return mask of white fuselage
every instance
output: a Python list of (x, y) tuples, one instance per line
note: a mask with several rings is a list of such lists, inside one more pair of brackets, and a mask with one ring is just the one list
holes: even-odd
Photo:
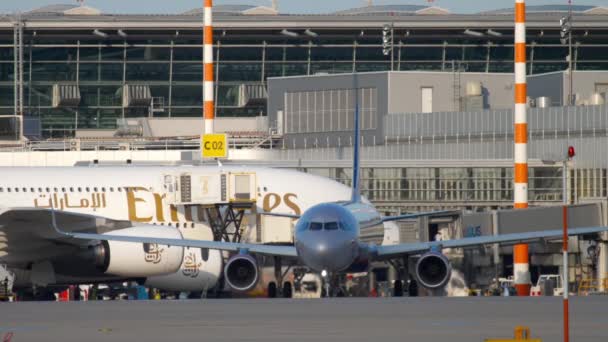
[[(201, 206), (175, 204), (171, 199), (173, 195), (166, 186), (166, 176), (188, 173), (194, 177), (223, 173), (255, 175), (254, 194), (257, 210), (300, 215), (309, 208), (319, 203), (348, 200), (351, 189), (339, 183), (326, 178), (290, 170), (239, 166), (214, 166), (178, 166), (174, 167), (138, 166), (107, 167), (103, 166), (43, 168), (0, 168), (0, 208), (40, 208), (92, 215), (118, 221), (129, 221), (136, 225), (162, 225), (177, 228), (185, 238), (212, 240), (213, 236), (207, 223)], [(205, 282), (215, 282), (221, 271), (221, 265), (212, 265), (208, 262), (196, 262), (197, 255), (190, 255), (188, 261), (185, 254), (180, 277), (196, 275), (204, 271), (211, 273)], [(11, 248), (9, 241), (3, 245), (0, 240), (0, 262), (19, 267), (28, 263), (25, 256), (11, 257), (8, 252)], [(168, 275), (157, 281), (170, 287), (177, 282)], [(176, 290), (185, 287), (178, 284)]]
[(104, 167), (42, 168), (0, 168), (0, 208), (25, 208), (29, 207), (54, 209), (68, 212), (88, 214), (115, 220), (131, 221), (135, 223), (162, 224), (180, 227), (184, 224), (202, 222), (197, 212), (189, 206), (173, 206), (166, 200), (167, 194), (163, 184), (163, 175), (170, 173), (214, 174), (220, 171), (238, 173), (254, 173), (257, 180), (257, 205), (260, 210), (292, 214), (299, 214), (318, 203), (339, 201), (347, 199), (349, 195), (349, 188), (341, 184), (326, 178), (289, 170), (251, 167), (215, 166), (201, 166), (197, 167)]

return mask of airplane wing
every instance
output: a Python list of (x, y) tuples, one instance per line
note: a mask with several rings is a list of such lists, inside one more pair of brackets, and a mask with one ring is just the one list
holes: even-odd
[(400, 220), (415, 218), (426, 216), (442, 215), (449, 214), (453, 214), (458, 212), (456, 211), (434, 211), (430, 212), (423, 212), (407, 214), (392, 216), (388, 216), (382, 217), (382, 222), (386, 222)]
[[(419, 254), (435, 249), (450, 248), (460, 248), (494, 244), (512, 244), (536, 242), (548, 239), (557, 239), (563, 237), (563, 231), (561, 230), (551, 230), (509, 234), (493, 236), (483, 236), (453, 240), (413, 243), (395, 245), (379, 246), (375, 246), (375, 252), (378, 258), (383, 259), (388, 259), (406, 255)], [(568, 235), (571, 236), (591, 234), (608, 231), (608, 227), (590, 227), (586, 228), (578, 228), (568, 229)]]
[[(0, 208), (0, 263), (12, 265), (27, 265), (31, 263), (45, 260), (64, 255), (71, 255), (79, 250), (88, 246), (91, 241), (79, 240), (71, 240), (56, 232), (51, 225), (52, 219), (50, 211), (45, 209), (27, 208)], [(130, 227), (132, 223), (125, 221), (116, 221), (90, 215), (62, 212), (56, 212), (56, 221), (67, 231), (103, 233), (108, 231)]]
[(278, 217), (282, 217), (294, 219), (298, 219), (302, 216), (294, 214), (279, 213), (265, 212), (260, 212), (259, 214), (261, 215)]
[[(297, 257), (297, 252), (295, 246), (283, 246), (226, 242), (202, 240), (178, 239), (129, 236), (123, 236), (108, 234), (82, 233), (78, 232), (67, 232), (60, 229), (54, 219), (52, 225), (56, 233), (66, 238), (77, 240), (82, 240), (89, 241), (93, 240), (106, 241), (114, 241), (138, 243), (145, 243), (196, 248), (211, 249), (234, 252), (240, 252), (245, 251), (258, 254), (276, 256), (293, 257)], [(154, 229), (163, 229), (157, 226), (149, 226)]]

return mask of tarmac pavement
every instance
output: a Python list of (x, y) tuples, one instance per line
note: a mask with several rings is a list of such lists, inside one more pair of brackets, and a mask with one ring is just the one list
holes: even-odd
[[(266, 341), (412, 341), (482, 342), (487, 338), (512, 338), (515, 325), (530, 326), (532, 336), (546, 342), (562, 341), (562, 298), (546, 297), (518, 298), (514, 297), (406, 298), (355, 298), (274, 300), (260, 299), (216, 299), (177, 301), (120, 301), (59, 303), (55, 302), (0, 303), (0, 340), (8, 333), (12, 333), (11, 342), (48, 340), (54, 341)], [(575, 297), (570, 299), (571, 325), (571, 342), (608, 341), (608, 297), (591, 297)]]

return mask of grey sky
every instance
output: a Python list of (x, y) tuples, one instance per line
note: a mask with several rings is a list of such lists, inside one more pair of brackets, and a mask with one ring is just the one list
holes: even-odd
[[(175, 1), (167, 0), (85, 0), (86, 5), (98, 8), (107, 13), (179, 13), (202, 5), (203, 0), (179, 0)], [(278, 0), (280, 11), (292, 13), (325, 13), (337, 10), (362, 6), (368, 2), (364, 0)], [(434, 4), (458, 13), (467, 13), (513, 6), (514, 0), (435, 0)], [(76, 3), (76, 0), (0, 0), (0, 12), (7, 13), (18, 11), (25, 11), (49, 4), (66, 3)], [(270, 5), (272, 0), (215, 0), (214, 4), (255, 4)], [(427, 0), (373, 0), (374, 4), (428, 4)], [(527, 5), (552, 4), (567, 4), (569, 0), (528, 0)], [(606, 0), (590, 0), (580, 1), (574, 0), (573, 3), (579, 5), (608, 5)]]

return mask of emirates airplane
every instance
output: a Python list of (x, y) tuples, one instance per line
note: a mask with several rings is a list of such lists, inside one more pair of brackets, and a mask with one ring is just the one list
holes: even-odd
[[(329, 182), (311, 178), (309, 183), (294, 184), (295, 180), (284, 180), (308, 192), (309, 196), (320, 199), (319, 204), (313, 205), (299, 213), (267, 213), (297, 220), (293, 245), (281, 246), (213, 241), (179, 236), (177, 230), (145, 224), (139, 227), (99, 234), (69, 231), (66, 227), (54, 222), (55, 236), (63, 237), (58, 243), (65, 244), (89, 244), (94, 241), (102, 241), (101, 246), (109, 246), (111, 267), (113, 247), (125, 251), (143, 250), (141, 246), (153, 246), (181, 255), (183, 248), (198, 248), (209, 251), (218, 250), (234, 253), (224, 267), (224, 276), (227, 282), (234, 290), (247, 291), (255, 287), (259, 280), (259, 275), (256, 254), (268, 256), (278, 261), (287, 258), (332, 278), (353, 269), (360, 269), (375, 260), (401, 260), (409, 256), (419, 256), (414, 272), (420, 285), (430, 289), (437, 289), (446, 285), (451, 275), (450, 261), (442, 254), (442, 248), (460, 248), (481, 245), (505, 243), (524, 243), (550, 238), (561, 238), (562, 229), (470, 238), (454, 240), (384, 245), (366, 241), (368, 236), (382, 229), (385, 222), (433, 214), (425, 213), (383, 217), (373, 205), (363, 200), (360, 191), (359, 143), (354, 147), (352, 188), (348, 190)], [(568, 230), (570, 235), (592, 234), (607, 231), (608, 227), (589, 227)], [(358, 109), (355, 109), (354, 142), (360, 142)], [(129, 264), (129, 255), (124, 255), (123, 264)], [(114, 177), (105, 175), (99, 179), (110, 179)], [(118, 171), (114, 176), (123, 177)], [(134, 259), (142, 258), (133, 254)]]
[[(269, 213), (280, 212), (298, 215), (319, 203), (340, 201), (348, 198), (350, 191), (348, 187), (327, 178), (290, 170), (213, 164), (205, 166), (91, 166), (47, 168), (0, 168), (0, 265), (4, 265), (16, 275), (15, 287), (98, 283), (125, 280), (141, 280), (146, 286), (173, 291), (201, 291), (215, 287), (224, 269), (220, 250), (173, 244), (169, 246), (153, 244), (131, 243), (101, 239), (96, 236), (142, 237), (184, 241), (213, 240), (206, 209), (218, 203), (230, 203), (256, 207), (254, 211)], [(75, 239), (53, 229), (52, 216), (58, 225), (69, 234), (88, 234), (93, 238)], [(288, 230), (291, 226), (291, 219), (278, 219)]]

